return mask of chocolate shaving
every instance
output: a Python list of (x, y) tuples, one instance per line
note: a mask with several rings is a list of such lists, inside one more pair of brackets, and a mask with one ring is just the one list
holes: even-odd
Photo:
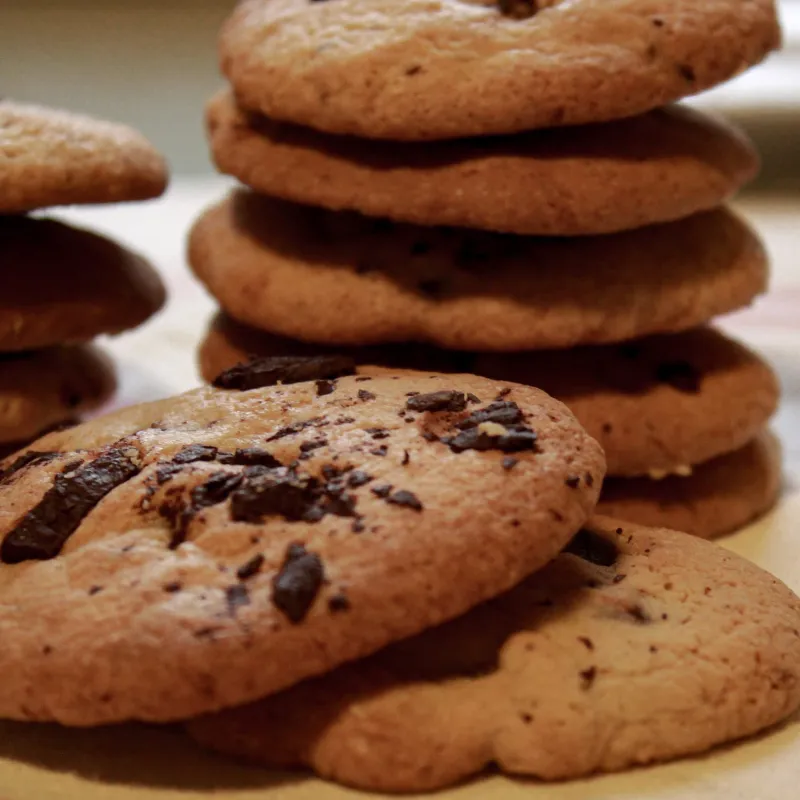
[(321, 355), (317, 356), (282, 356), (258, 358), (235, 366), (217, 376), (213, 383), (216, 388), (244, 391), (282, 384), (291, 384), (315, 380), (328, 380), (354, 374), (356, 365), (352, 358), (338, 355)]
[(302, 622), (312, 606), (320, 590), (324, 577), (324, 567), (318, 555), (308, 552), (302, 544), (291, 544), (288, 549), (282, 567), (273, 580), (272, 602), (294, 625)]

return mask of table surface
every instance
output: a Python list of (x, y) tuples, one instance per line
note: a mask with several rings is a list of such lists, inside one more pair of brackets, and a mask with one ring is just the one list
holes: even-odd
[[(355, 800), (366, 796), (300, 776), (277, 776), (266, 771), (240, 766), (197, 751), (177, 730), (126, 726), (111, 730), (67, 731), (56, 727), (0, 723), (0, 799), (5, 800), (201, 800)], [(68, 210), (58, 216), (112, 235), (151, 258), (163, 273), (172, 297), (167, 309), (142, 329), (109, 341), (107, 346), (119, 362), (121, 383), (116, 405), (167, 396), (198, 385), (194, 351), (215, 305), (186, 272), (184, 253), (186, 231), (200, 210), (222, 194), (229, 184), (223, 179), (178, 182), (164, 199), (143, 205)], [(795, 531), (800, 513), (800, 259), (800, 199), (746, 198), (736, 205), (764, 235), (774, 263), (772, 292), (753, 306), (718, 323), (761, 351), (777, 368), (784, 386), (784, 403), (774, 423), (786, 452), (786, 489), (780, 506), (762, 522), (720, 542), (773, 572), (800, 593), (800, 535)], [(773, 733), (696, 758), (626, 773), (555, 785), (491, 777), (436, 796), (450, 800), (608, 800), (613, 798), (641, 800), (796, 800), (800, 775), (800, 719), (799, 715)]]

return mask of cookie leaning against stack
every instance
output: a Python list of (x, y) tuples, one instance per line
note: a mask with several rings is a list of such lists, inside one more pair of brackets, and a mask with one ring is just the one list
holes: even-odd
[(166, 167), (161, 157), (142, 136), (126, 127), (65, 112), (0, 100), (0, 225), (0, 243), (4, 260), (0, 268), (0, 448), (16, 448), (52, 426), (71, 422), (82, 413), (96, 409), (112, 395), (115, 384), (113, 366), (99, 350), (84, 344), (102, 334), (117, 333), (138, 326), (156, 312), (164, 302), (164, 289), (155, 271), (141, 258), (106, 238), (51, 220), (28, 216), (29, 212), (52, 206), (142, 200), (161, 195), (166, 185)]

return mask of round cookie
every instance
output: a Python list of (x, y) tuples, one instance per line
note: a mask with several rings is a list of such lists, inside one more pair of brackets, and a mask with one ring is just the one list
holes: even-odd
[[(604, 472), (602, 451), (562, 405), (538, 390), (469, 376), (341, 377), (353, 364), (335, 359), (282, 361), (271, 373), (239, 370), (228, 375), (228, 386), (270, 381), (283, 385), (246, 391), (198, 390), (169, 400), (132, 408), (40, 440), (6, 467), (0, 482), (0, 638), (0, 666), (6, 676), (0, 688), (0, 717), (89, 725), (132, 719), (170, 721), (254, 700), (453, 617), (509, 588), (556, 556), (594, 509)], [(288, 384), (301, 373), (319, 380)]]
[(605, 481), (598, 510), (602, 513), (646, 525), (663, 525), (705, 538), (712, 538), (730, 533), (750, 523), (770, 510), (779, 498), (782, 483), (781, 452), (778, 440), (770, 432), (764, 432), (740, 449), (695, 466), (688, 476), (672, 475), (660, 480), (645, 478), (618, 478)]
[(524, 234), (572, 236), (613, 232), (681, 218), (720, 205), (756, 173), (759, 159), (747, 139), (731, 126), (689, 109), (675, 106), (617, 122), (508, 136), (426, 143), (368, 142), (350, 137), (336, 137), (239, 111), (229, 92), (215, 96), (207, 108), (207, 121), (215, 162), (222, 172), (233, 175), (260, 193), (336, 210), (351, 209), (373, 216), (426, 225), (451, 225)]
[(0, 354), (0, 443), (10, 443), (30, 440), (47, 429), (95, 409), (111, 396), (116, 386), (114, 367), (109, 358), (98, 348), (91, 346), (75, 346), (12, 354)]
[(48, 206), (143, 200), (160, 196), (167, 186), (167, 167), (163, 158), (141, 134), (126, 126), (68, 112), (0, 99), (0, 214), (20, 213)]
[(277, 767), (311, 766), (321, 776), (365, 790), (415, 792), (435, 790), (458, 782), (495, 763), (505, 773), (560, 780), (686, 756), (757, 732), (790, 715), (800, 704), (800, 601), (785, 585), (754, 565), (714, 545), (674, 531), (643, 528), (598, 517), (579, 534), (563, 554), (512, 591), (443, 626), (387, 648), (379, 654), (255, 704), (189, 722), (188, 730), (202, 745)]
[[(682, 333), (654, 336), (622, 344), (503, 354), (451, 352), (423, 346), (392, 345), (346, 349), (363, 374), (374, 374), (377, 367), (471, 373), (538, 387), (566, 404), (593, 438), (605, 448), (609, 476), (635, 476), (658, 472), (675, 472), (743, 447), (762, 430), (776, 410), (780, 388), (772, 368), (754, 352), (713, 328), (697, 328)], [(211, 383), (224, 370), (253, 356), (260, 357), (333, 353), (331, 349), (278, 337), (243, 325), (221, 313), (212, 322), (200, 349), (199, 360), (203, 377)]]
[(26, 350), (87, 341), (102, 333), (117, 333), (138, 326), (160, 309), (165, 300), (165, 290), (157, 274), (144, 259), (104, 237), (51, 220), (16, 216), (0, 217), (0, 248), (3, 254), (3, 267), (0, 271), (0, 352)]
[(766, 287), (767, 261), (758, 237), (741, 221), (727, 210), (709, 211), (681, 221), (602, 237), (547, 239), (395, 224), (343, 212), (331, 212), (238, 191), (199, 218), (190, 237), (189, 259), (194, 272), (228, 313), (245, 323), (292, 338), (341, 345), (418, 341), (459, 350), (514, 351), (613, 342), (650, 334), (686, 329), (747, 304)]
[(638, 114), (717, 85), (760, 61), (781, 42), (773, 0), (570, 0), (405, 0), (340, 0), (324, 3), (301, 0), (243, 0), (224, 27), (220, 44), (221, 65), (243, 107), (280, 119), (331, 132), (397, 140), (444, 139), (604, 121)]

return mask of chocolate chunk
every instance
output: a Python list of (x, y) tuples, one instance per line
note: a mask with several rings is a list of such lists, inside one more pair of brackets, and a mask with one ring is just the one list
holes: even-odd
[(502, 466), (504, 470), (509, 471), (513, 469), (518, 463), (518, 459), (511, 457), (505, 457), (502, 461)]
[(590, 531), (583, 529), (577, 533), (564, 550), (564, 552), (572, 554), (590, 563), (600, 566), (609, 567), (614, 565), (618, 556), (618, 551), (613, 543)]
[(141, 467), (130, 458), (132, 447), (112, 447), (70, 475), (57, 475), (54, 484), (34, 508), (29, 511), (6, 536), (0, 549), (0, 558), (4, 563), (13, 564), (29, 560), (48, 560), (58, 555), (68, 539), (77, 529), (83, 520), (106, 495), (138, 474)]
[(578, 641), (582, 643), (589, 651), (594, 651), (594, 645), (592, 640), (584, 636), (578, 637)]
[(183, 587), (179, 581), (173, 581), (168, 583), (163, 586), (163, 591), (167, 593), (176, 593), (181, 591)]
[(369, 433), (372, 439), (376, 440), (380, 440), (385, 439), (390, 437), (390, 432), (383, 428), (376, 428), (374, 427), (365, 429), (367, 433)]
[(231, 500), (231, 516), (234, 521), (260, 523), (268, 516), (280, 516), (289, 521), (301, 521), (313, 509), (319, 496), (317, 490), (317, 482), (308, 476), (302, 477), (292, 470), (284, 468), (268, 469), (254, 467), (248, 469), (242, 484), (233, 494)]
[(467, 399), (470, 404), (480, 404), (481, 402), (480, 398), (478, 398), (475, 394), (471, 393), (467, 394)]
[(510, 394), (512, 390), (511, 387), (505, 387), (499, 391), (495, 399), (497, 401), (502, 400)]
[(391, 504), (410, 508), (416, 511), (423, 511), (423, 505), (419, 499), (411, 492), (404, 490), (400, 490), (387, 498), (387, 502)]
[(280, 429), (274, 434), (266, 439), (267, 443), (279, 440), (298, 433), (321, 422), (320, 416), (306, 420), (298, 421)]
[(217, 376), (213, 383), (216, 388), (242, 391), (282, 384), (290, 384), (315, 380), (334, 379), (355, 373), (355, 363), (352, 358), (338, 355), (320, 355), (318, 356), (284, 356), (257, 358), (245, 363), (237, 365)]
[(354, 470), (347, 476), (347, 482), (350, 487), (355, 488), (362, 486), (373, 480), (372, 476), (360, 470)]
[(582, 688), (585, 690), (589, 690), (595, 681), (597, 675), (597, 671), (596, 667), (591, 667), (586, 670), (580, 672), (580, 675), (582, 683)]
[(93, 596), (103, 591), (103, 587), (101, 586), (96, 585), (91, 587), (90, 588), (88, 592), (89, 596)]
[(240, 583), (226, 587), (225, 592), (227, 606), (229, 615), (235, 617), (239, 608), (250, 604), (249, 591), (246, 585)]
[(173, 465), (181, 465), (207, 461), (213, 461), (217, 458), (218, 450), (216, 447), (203, 445), (199, 444), (195, 444), (182, 449), (169, 460)]
[(496, 436), (482, 431), (478, 428), (471, 428), (463, 431), (456, 436), (445, 440), (453, 452), (460, 453), (468, 450), (485, 451), (496, 450), (507, 453), (518, 452), (536, 449), (537, 436), (536, 432), (524, 426), (518, 425), (505, 428), (505, 433)]
[(318, 555), (307, 552), (302, 544), (291, 544), (288, 549), (281, 569), (273, 580), (272, 602), (294, 624), (298, 624), (306, 617), (318, 594), (324, 578), (324, 570), (322, 562)]
[(437, 442), (441, 439), (437, 435), (430, 431), (425, 431), (421, 434), (425, 440), (429, 442)]
[(335, 425), (339, 425), (350, 424), (355, 422), (355, 418), (348, 416), (344, 416), (336, 419), (334, 423)]
[(329, 598), (328, 603), (329, 610), (333, 613), (343, 612), (349, 610), (351, 606), (349, 599), (342, 591)]
[(391, 492), (393, 487), (388, 484), (380, 484), (382, 485), (377, 485), (371, 488), (372, 493), (381, 498), (387, 498)]
[(258, 553), (238, 568), (236, 573), (238, 578), (241, 580), (246, 580), (256, 575), (261, 569), (265, 560), (263, 554)]
[(233, 453), (220, 454), (217, 459), (219, 463), (227, 465), (242, 466), (261, 466), (269, 468), (276, 468), (284, 465), (268, 451), (260, 448), (246, 448), (244, 449), (238, 449)]
[(300, 445), (300, 451), (303, 453), (308, 453), (312, 451), (323, 447), (328, 445), (328, 440), (324, 438), (319, 439), (305, 442)]
[[(183, 465), (170, 463), (167, 463), (158, 465), (155, 471), (155, 478), (157, 485), (161, 486), (173, 479), (178, 474), (183, 471)], [(151, 495), (154, 491), (154, 488), (151, 492)]]
[(580, 476), (568, 476), (565, 481), (565, 484), (570, 488), (575, 489), (579, 488), (580, 484)]
[(675, 361), (673, 362), (665, 362), (659, 365), (656, 370), (656, 379), (661, 383), (665, 383), (682, 392), (690, 394), (696, 394), (700, 392), (701, 386), (701, 377), (698, 371), (687, 361)]
[(408, 399), (406, 403), (406, 409), (417, 412), (436, 412), (445, 411), (456, 412), (463, 411), (466, 407), (467, 399), (464, 393), (454, 390), (445, 390), (424, 394), (419, 394)]
[(33, 451), (28, 451), (18, 458), (6, 469), (0, 472), (0, 485), (8, 481), (11, 477), (30, 466), (46, 464), (54, 460), (64, 454), (57, 452)]
[(336, 387), (335, 381), (322, 379), (315, 382), (317, 396), (326, 396), (332, 394)]
[(498, 5), (502, 14), (511, 18), (520, 20), (529, 18), (535, 15), (539, 9), (538, 0), (498, 0)]
[(404, 454), (401, 463), (402, 466), (405, 466), (409, 464), (411, 459), (410, 455), (408, 450), (404, 450)]
[(370, 450), (370, 453), (373, 455), (382, 457), (387, 455), (388, 449), (386, 445), (382, 445), (377, 448)]
[(321, 509), (324, 514), (330, 514), (341, 517), (352, 517), (356, 516), (356, 500), (354, 496), (345, 493), (337, 494), (331, 494), (323, 498)]
[(376, 399), (376, 395), (366, 390), (362, 389), (358, 391), (357, 395), (360, 400), (365, 402), (370, 401)]
[(506, 401), (494, 401), (484, 409), (477, 410), (458, 423), (457, 427), (462, 430), (474, 428), (485, 422), (491, 422), (506, 426), (515, 425), (523, 422), (523, 414), (517, 403)]

